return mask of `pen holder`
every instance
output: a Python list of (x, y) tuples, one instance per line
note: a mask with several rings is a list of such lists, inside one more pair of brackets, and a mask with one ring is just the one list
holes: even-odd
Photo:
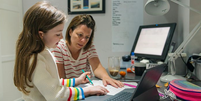
[(201, 60), (197, 60), (195, 63), (195, 74), (198, 79), (201, 80)]
[[(187, 73), (187, 68), (185, 63), (183, 62), (186, 61), (186, 57), (185, 53), (184, 56), (182, 52), (181, 56), (177, 56), (179, 57), (175, 60), (175, 66), (174, 63), (172, 61), (168, 61), (168, 73), (172, 75), (178, 75), (185, 76)], [(172, 70), (174, 66), (175, 69), (173, 73), (173, 70)], [(170, 56), (169, 53), (168, 56)], [(182, 59), (183, 57), (183, 61)]]
[(146, 64), (144, 63), (137, 62), (133, 65), (135, 66), (135, 71), (134, 71), (136, 76), (142, 76), (142, 75), (146, 69)]

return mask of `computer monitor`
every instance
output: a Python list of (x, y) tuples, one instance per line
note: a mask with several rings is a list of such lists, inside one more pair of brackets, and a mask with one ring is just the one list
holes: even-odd
[(166, 58), (172, 39), (176, 25), (176, 23), (164, 23), (166, 24), (161, 24), (145, 25), (139, 26), (139, 28), (135, 39), (134, 42), (131, 52), (134, 52), (136, 57), (138, 57), (138, 59), (146, 59), (154, 61), (164, 61)]

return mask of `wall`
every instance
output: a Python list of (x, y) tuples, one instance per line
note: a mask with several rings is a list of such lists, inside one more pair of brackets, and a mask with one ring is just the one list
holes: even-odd
[[(97, 51), (98, 54), (101, 62), (104, 67), (107, 68), (107, 61), (109, 56), (120, 56), (127, 55), (130, 53), (128, 52), (112, 52), (112, 36), (111, 15), (111, 0), (106, 0), (106, 13), (104, 14), (91, 14), (94, 18), (96, 21), (96, 25), (97, 23), (94, 39), (94, 43), (96, 47)], [(144, 11), (144, 24), (149, 24), (162, 23), (177, 22), (177, 7), (175, 4), (171, 4), (172, 8), (169, 13), (164, 16), (157, 17), (148, 15)], [(60, 0), (59, 2), (54, 0), (47, 0), (49, 1), (55, 6), (62, 10), (67, 14), (67, 0)], [(23, 0), (23, 4), (24, 12), (23, 10), (24, 14), (28, 8), (35, 3), (41, 0), (33, 0), (31, 1)], [(65, 28), (63, 34), (65, 34), (65, 31), (70, 21), (75, 15), (68, 15), (69, 21), (66, 23)], [(174, 39), (175, 40), (177, 41), (177, 33)], [(146, 1), (148, 0), (144, 0), (144, 4)]]
[[(189, 32), (189, 30), (192, 30), (193, 26), (195, 26), (199, 20), (200, 16), (195, 14), (191, 11), (191, 15), (188, 9), (180, 6), (170, 1), (169, 0), (171, 8), (169, 12), (163, 16), (154, 16), (148, 15), (145, 11), (144, 14), (144, 24), (147, 25), (147, 24), (166, 23), (176, 22), (178, 24), (177, 25), (174, 36), (173, 37), (173, 41), (176, 42), (176, 47), (178, 47), (186, 36), (188, 36)], [(112, 56), (121, 56), (129, 54), (128, 52), (112, 52), (112, 42), (111, 17), (111, 0), (106, 0), (106, 13), (104, 14), (92, 14), (92, 15), (96, 21), (97, 26), (96, 27), (95, 35), (94, 39), (94, 43), (96, 47), (100, 60), (102, 64), (106, 69), (107, 65), (107, 57)], [(54, 0), (47, 0), (52, 4), (63, 11), (67, 14), (67, 0), (60, 0), (59, 2)], [(194, 39), (196, 40), (192, 42), (186, 47), (187, 49), (187, 53), (190, 54), (200, 52), (201, 49), (193, 48), (194, 45), (199, 48), (197, 42), (198, 39)], [(33, 5), (35, 3), (41, 0), (34, 0), (30, 1), (26, 0), (23, 0), (23, 12), (25, 13), (27, 9)], [(65, 24), (65, 28), (63, 32), (64, 37), (65, 35), (65, 31), (70, 21), (75, 15), (68, 15), (68, 19), (69, 21)], [(196, 3), (201, 1), (197, 0), (193, 1), (191, 1), (191, 6), (199, 8), (200, 3)], [(185, 4), (188, 5), (190, 4), (190, 0), (181, 0), (179, 1)], [(145, 4), (147, 0), (144, 0), (144, 4)]]
[(13, 79), (14, 61), (15, 55), (16, 41), (20, 32), (21, 32), (22, 28), (22, 0), (0, 0), (0, 42), (0, 101), (12, 101), (20, 97), (21, 95), (17, 88), (14, 86)]
[[(94, 39), (94, 43), (96, 47), (97, 51), (98, 54), (101, 62), (104, 67), (107, 67), (107, 57), (112, 56), (120, 56), (130, 54), (127, 52), (112, 52), (112, 41), (111, 22), (111, 0), (106, 0), (106, 13), (104, 14), (91, 14), (94, 18), (96, 22), (96, 29)], [(47, 0), (52, 4), (63, 11), (67, 14), (67, 0), (59, 0), (59, 2), (54, 0)], [(30, 1), (26, 0), (23, 0), (23, 4), (24, 10), (23, 12), (25, 13), (28, 8), (35, 3), (41, 0), (34, 0)], [(65, 37), (65, 33), (67, 26), (71, 20), (75, 15), (68, 15), (68, 19), (69, 21), (65, 24), (65, 28), (63, 34)]]
[[(3, 78), (2, 71), (3, 73), (2, 68), (2, 61), (1, 57), (0, 58), (0, 75), (1, 73), (0, 78), (0, 82), (3, 82)], [(2, 91), (3, 87), (3, 83), (0, 83), (0, 90), (1, 88), (0, 93), (0, 100), (3, 100), (3, 89)], [(0, 42), (0, 56), (1, 56), (2, 56), (1, 51), (1, 40)], [(0, 37), (3, 37), (1, 36), (2, 32), (0, 31)], [(0, 29), (1, 30), (1, 27)]]
[[(194, 35), (193, 40), (190, 41), (186, 48), (187, 49), (185, 49), (188, 54), (188, 55), (192, 55), (194, 53), (201, 53), (201, 50), (200, 41), (199, 41), (201, 37), (201, 30), (199, 30), (195, 36)], [(190, 19), (189, 22), (189, 29), (188, 36), (191, 30), (192, 31), (194, 27), (198, 24), (199, 21), (201, 21), (201, 14), (199, 14), (193, 11), (190, 11), (189, 18)], [(199, 10), (201, 13), (201, 5), (200, 7), (201, 1), (199, 0), (192, 0), (194, 1), (190, 1), (190, 6), (197, 10)]]
[[(188, 8), (181, 6), (176, 5), (178, 6), (178, 16), (177, 27), (178, 31), (177, 35), (178, 39), (177, 37), (177, 44), (178, 42), (177, 46), (179, 46), (183, 41), (183, 40), (187, 39), (187, 38), (190, 34), (190, 33), (193, 29), (198, 23), (200, 20), (201, 22), (201, 14), (199, 14), (193, 11), (188, 9)], [(201, 35), (201, 31), (200, 29), (197, 33), (192, 39), (186, 46), (185, 48), (184, 46), (184, 52), (186, 52), (188, 56), (192, 55), (194, 53), (201, 53), (200, 40), (199, 42)], [(201, 1), (199, 0), (179, 0), (180, 2), (197, 10), (201, 13), (201, 5), (200, 7)], [(175, 12), (174, 14), (176, 14)]]
[[(10, 18), (11, 20), (12, 21), (8, 21), (1, 20), (0, 26), (0, 39), (1, 37), (0, 44), (0, 97), (0, 101), (11, 101), (21, 96), (19, 92), (13, 84), (13, 77), (12, 79), (13, 74), (14, 56), (15, 46), (12, 46), (13, 45), (15, 44), (18, 34), (21, 30), (21, 28), (15, 29), (11, 28), (10, 24), (11, 25), (16, 24), (14, 23), (8, 24), (8, 22), (17, 21), (21, 22), (21, 18), (19, 18), (15, 17), (15, 18)], [(175, 32), (174, 38), (173, 40), (179, 45), (186, 36), (192, 29), (197, 23), (200, 19), (200, 15), (199, 15), (181, 7), (174, 3), (170, 2), (171, 8), (170, 12), (169, 12), (163, 16), (156, 17), (154, 16), (149, 15), (144, 12), (144, 24), (166, 23), (171, 22), (177, 22), (177, 29)], [(95, 38), (94, 43), (95, 44), (101, 61), (104, 67), (107, 67), (107, 57), (112, 56), (120, 56), (129, 54), (130, 53), (122, 52), (112, 52), (111, 44), (112, 40), (111, 19), (111, 0), (106, 0), (106, 13), (104, 14), (92, 14), (94, 17), (97, 23)], [(199, 44), (197, 43), (201, 43), (198, 41), (201, 36), (200, 37), (198, 33), (197, 39), (196, 39), (189, 43), (189, 44), (186, 51), (189, 53), (198, 52), (200, 52), (201, 48)], [(56, 6), (67, 14), (67, 0), (49, 0), (52, 4)], [(26, 10), (39, 0), (22, 0), (22, 6), (19, 7), (23, 7), (23, 12), (26, 12)], [(195, 7), (200, 10), (201, 10), (199, 5), (201, 1), (199, 0), (192, 0), (194, 1), (186, 0), (179, 0), (182, 2), (193, 7)], [(1, 0), (1, 2), (14, 3), (16, 2), (16, 0), (10, 1), (5, 0)], [(5, 8), (2, 8), (2, 4), (6, 4), (4, 3), (0, 3), (0, 10), (1, 14), (0, 17), (2, 20), (2, 14), (1, 10)], [(76, 15), (68, 15), (69, 20), (70, 20)], [(11, 47), (8, 47), (8, 45), (6, 42), (10, 43)], [(65, 26), (66, 29), (69, 22), (68, 21)], [(13, 39), (7, 40), (8, 38), (7, 37), (11, 38), (12, 35)], [(13, 17), (15, 16), (7, 16), (9, 19), (9, 17)], [(147, 0), (144, 0), (145, 4)], [(5, 24), (1, 22), (5, 21)], [(65, 34), (65, 29), (63, 34)], [(9, 34), (7, 33), (12, 33), (11, 35)], [(12, 7), (14, 6), (9, 6)], [(9, 26), (4, 26), (7, 25)], [(13, 30), (8, 30), (11, 29)], [(5, 32), (2, 31), (4, 30)]]
[[(176, 42), (176, 48), (180, 42), (181, 43), (180, 39), (179, 41), (178, 38), (179, 33), (178, 35), (178, 29), (180, 25), (178, 25), (178, 15), (179, 17), (178, 10), (178, 5), (174, 4), (176, 3), (170, 2), (169, 1), (170, 5), (170, 9), (169, 12), (162, 16), (154, 16), (147, 14), (144, 10), (144, 23), (145, 25), (152, 24), (168, 23), (175, 23), (173, 22), (177, 23), (177, 24), (174, 35), (172, 41), (175, 42)], [(147, 3), (145, 2), (149, 0), (144, 0), (144, 4)]]
[[(183, 42), (184, 38), (188, 35), (189, 31), (189, 9), (186, 8), (181, 6), (178, 6), (178, 30), (179, 28), (178, 33), (178, 40), (180, 43)], [(188, 0), (180, 0), (180, 2), (189, 6), (190, 5), (190, 1)], [(177, 45), (179, 45), (178, 43)]]

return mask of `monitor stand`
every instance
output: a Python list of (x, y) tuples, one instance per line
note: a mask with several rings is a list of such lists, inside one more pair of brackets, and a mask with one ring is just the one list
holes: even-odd
[(143, 59), (139, 62), (144, 63), (146, 63), (144, 64), (149, 63), (149, 60), (147, 59)]
[[(147, 64), (148, 63), (161, 64), (165, 63), (164, 62), (157, 60), (151, 60), (147, 59), (143, 59), (139, 62)], [(150, 63), (150, 61), (151, 61), (151, 62)]]

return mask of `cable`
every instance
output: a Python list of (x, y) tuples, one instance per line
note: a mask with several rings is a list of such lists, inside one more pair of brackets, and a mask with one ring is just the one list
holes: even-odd
[[(182, 60), (186, 67), (187, 67), (187, 64), (184, 60), (182, 55), (180, 53), (180, 56)], [(184, 77), (186, 77), (188, 73), (186, 73)]]

